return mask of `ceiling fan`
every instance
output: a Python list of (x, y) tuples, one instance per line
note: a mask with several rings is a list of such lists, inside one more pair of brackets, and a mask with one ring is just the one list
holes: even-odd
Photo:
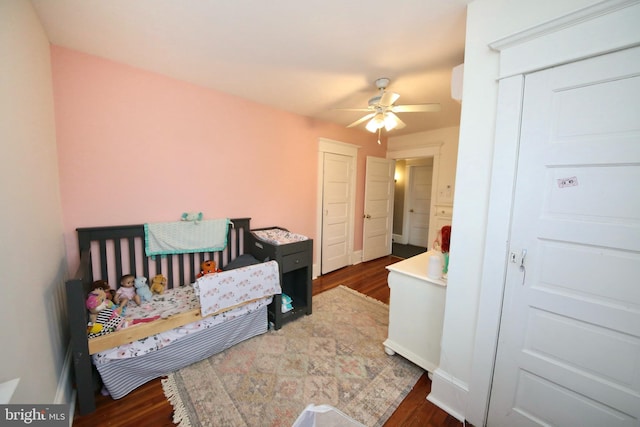
[(376, 86), (379, 90), (379, 94), (369, 99), (367, 108), (342, 108), (338, 110), (347, 111), (364, 111), (369, 113), (346, 127), (354, 127), (368, 120), (365, 128), (372, 133), (380, 132), (383, 127), (388, 131), (405, 127), (407, 125), (394, 113), (419, 112), (437, 112), (441, 110), (441, 105), (436, 103), (424, 104), (400, 105), (395, 105), (395, 102), (399, 99), (400, 95), (386, 90), (390, 81), (388, 78), (380, 78), (375, 81)]

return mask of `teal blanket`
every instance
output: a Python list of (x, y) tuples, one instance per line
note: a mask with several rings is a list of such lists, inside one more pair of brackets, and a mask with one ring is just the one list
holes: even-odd
[(200, 252), (219, 251), (227, 247), (227, 231), (230, 219), (216, 219), (214, 220), (205, 220), (200, 222), (184, 221), (144, 224), (145, 236), (145, 252), (147, 256)]

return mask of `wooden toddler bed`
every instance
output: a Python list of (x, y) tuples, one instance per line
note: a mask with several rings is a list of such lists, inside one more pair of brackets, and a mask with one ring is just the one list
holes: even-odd
[[(242, 341), (268, 331), (267, 307), (273, 295), (281, 292), (276, 261), (260, 263), (244, 252), (250, 228), (250, 218), (238, 218), (229, 220), (226, 232), (226, 245), (223, 249), (203, 252), (172, 253), (167, 255), (145, 256), (145, 224), (77, 229), (80, 254), (80, 265), (76, 277), (66, 282), (68, 316), (76, 386), (80, 415), (95, 411), (95, 393), (99, 387), (98, 375), (113, 398), (118, 399), (145, 383), (224, 350)], [(128, 326), (101, 336), (89, 337), (87, 332), (88, 312), (85, 303), (93, 282), (97, 280), (105, 280), (114, 288), (119, 285), (120, 277), (125, 274), (150, 278), (160, 273), (167, 278), (167, 290), (161, 295), (154, 295), (153, 303), (143, 303), (139, 307), (132, 301), (125, 310)], [(198, 278), (201, 262), (212, 259), (221, 269), (240, 268)], [(162, 315), (144, 314), (157, 303), (164, 306)], [(178, 301), (186, 294), (187, 302)], [(187, 311), (177, 312), (178, 305)]]

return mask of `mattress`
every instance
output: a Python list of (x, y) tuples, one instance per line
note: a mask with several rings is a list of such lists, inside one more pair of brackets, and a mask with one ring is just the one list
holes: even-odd
[(280, 245), (293, 243), (308, 240), (306, 236), (290, 232), (286, 230), (278, 228), (271, 229), (267, 229), (251, 231), (255, 236), (264, 241), (276, 245)]
[[(177, 328), (166, 331), (126, 344), (97, 353), (92, 356), (94, 365), (98, 366), (111, 360), (134, 358), (157, 351), (166, 347), (181, 339), (207, 329), (212, 328), (225, 322), (254, 312), (271, 303), (272, 297), (266, 297), (257, 301), (251, 302), (216, 315), (210, 316)], [(198, 299), (195, 294), (192, 286), (185, 286), (180, 288), (170, 290), (161, 296), (155, 296), (153, 303), (145, 303), (138, 307), (128, 307), (124, 317), (131, 323), (137, 320), (152, 319), (172, 313), (177, 313), (198, 307)]]

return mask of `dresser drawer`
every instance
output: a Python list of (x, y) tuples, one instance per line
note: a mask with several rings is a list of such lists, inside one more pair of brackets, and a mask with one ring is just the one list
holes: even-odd
[(290, 254), (282, 257), (282, 266), (283, 270), (282, 273), (284, 273), (308, 266), (308, 252), (299, 252), (297, 253)]
[(436, 216), (450, 219), (452, 217), (453, 209), (452, 207), (446, 206), (436, 206)]

